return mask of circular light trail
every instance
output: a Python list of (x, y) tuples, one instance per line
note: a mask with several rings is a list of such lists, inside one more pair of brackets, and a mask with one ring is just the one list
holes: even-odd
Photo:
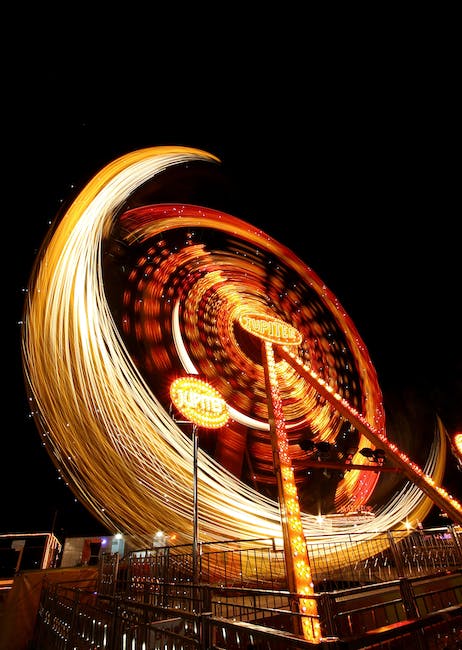
[[(133, 199), (137, 192), (175, 167), (220, 163), (208, 152), (182, 147), (154, 147), (133, 152), (112, 162), (94, 176), (51, 230), (36, 259), (25, 306), (22, 343), (23, 365), (33, 415), (51, 458), (73, 492), (106, 527), (128, 534), (141, 545), (150, 545), (158, 528), (176, 534), (177, 543), (190, 543), (193, 537), (192, 507), (193, 449), (191, 438), (171, 416), (170, 383), (180, 377), (198, 373), (227, 403), (231, 419), (218, 430), (203, 428), (199, 434), (198, 481), (200, 532), (201, 541), (282, 537), (268, 426), (268, 411), (261, 349), (242, 324), (245, 314), (257, 315), (268, 322), (288, 324), (288, 332), (298, 332), (297, 355), (377, 430), (385, 432), (385, 415), (376, 374), (363, 341), (340, 303), (319, 277), (287, 248), (253, 225), (216, 209), (177, 202), (140, 205)], [(369, 443), (291, 366), (276, 354), (276, 370), (306, 535), (324, 531), (318, 516), (304, 511), (312, 486), (306, 472), (306, 455), (298, 445), (303, 436), (328, 442), (342, 453), (349, 447), (360, 449)], [(433, 505), (407, 483), (402, 495), (354, 530), (372, 536), (380, 528), (391, 528), (416, 511), (421, 518)], [(379, 473), (353, 470), (336, 483), (331, 502), (337, 512), (349, 513), (370, 502)], [(441, 475), (444, 465), (436, 450), (427, 461), (426, 472)]]

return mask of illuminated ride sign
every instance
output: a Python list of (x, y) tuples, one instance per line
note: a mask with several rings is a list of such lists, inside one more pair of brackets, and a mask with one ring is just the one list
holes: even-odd
[(195, 377), (180, 377), (172, 382), (170, 389), (170, 396), (177, 409), (189, 420), (193, 423), (201, 427), (208, 428), (219, 428), (225, 425), (230, 418), (226, 402), (221, 396), (218, 391), (211, 386), (206, 382)]
[(239, 318), (240, 325), (248, 332), (266, 341), (277, 344), (284, 345), (300, 345), (302, 341), (302, 337), (298, 330), (283, 321), (264, 314), (252, 313), (244, 313)]

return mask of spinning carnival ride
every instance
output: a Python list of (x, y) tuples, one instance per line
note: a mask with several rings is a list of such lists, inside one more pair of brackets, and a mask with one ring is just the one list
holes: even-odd
[[(175, 409), (168, 388), (177, 378), (195, 376), (212, 386), (227, 404), (229, 418), (222, 427), (198, 426), (197, 490), (201, 541), (281, 537), (281, 505), (289, 508), (275, 461), (287, 467), (304, 534), (324, 532), (317, 514), (347, 513), (371, 506), (376, 514), (354, 529), (367, 535), (399, 525), (407, 517), (422, 520), (435, 502), (457, 522), (462, 520), (462, 506), (439, 486), (445, 469), (444, 435), (437, 437), (423, 471), (387, 439), (381, 391), (365, 345), (341, 304), (319, 277), (285, 246), (251, 224), (222, 211), (176, 198), (171, 178), (180, 170), (183, 180), (220, 165), (220, 161), (208, 152), (182, 147), (156, 147), (135, 151), (114, 161), (96, 174), (55, 222), (35, 261), (25, 305), (22, 344), (23, 366), (33, 414), (49, 455), (73, 492), (106, 527), (128, 534), (142, 546), (150, 546), (158, 528), (175, 533), (179, 544), (192, 542), (193, 439), (190, 426)], [(356, 467), (370, 465), (359, 452), (364, 446), (384, 449), (387, 459), (409, 480), (400, 495), (377, 507), (373, 495), (380, 473)], [(342, 462), (351, 462), (353, 470), (333, 472), (322, 495), (317, 489), (320, 474), (312, 468), (312, 457), (299, 445), (328, 443)]]
[[(355, 512), (371, 505), (379, 473), (368, 470), (360, 451), (368, 445), (372, 454), (378, 448), (408, 480), (404, 490), (354, 529), (366, 538), (411, 516), (420, 521), (436, 502), (457, 522), (462, 520), (462, 506), (440, 487), (445, 464), (445, 436), (439, 435), (423, 471), (387, 439), (381, 392), (368, 352), (349, 316), (319, 277), (286, 247), (252, 225), (225, 212), (184, 198), (204, 172), (221, 164), (208, 152), (180, 147), (159, 147), (139, 150), (115, 160), (95, 175), (53, 226), (35, 261), (24, 311), (22, 342), (23, 368), (33, 414), (48, 453), (72, 491), (106, 527), (126, 533), (142, 546), (150, 546), (158, 528), (175, 534), (179, 544), (192, 542), (196, 554), (198, 521), (201, 541), (246, 540), (283, 540), (290, 592), (298, 592), (304, 637), (320, 641), (320, 630), (304, 536), (325, 533), (317, 514)], [(329, 473), (329, 489), (317, 490), (322, 481), (309, 449), (331, 449), (347, 468)]]

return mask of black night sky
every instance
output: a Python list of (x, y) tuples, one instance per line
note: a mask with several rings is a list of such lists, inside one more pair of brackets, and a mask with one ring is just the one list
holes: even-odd
[[(461, 259), (459, 175), (456, 171), (455, 140), (455, 92), (449, 80), (424, 59), (418, 64), (392, 64), (382, 60), (373, 77), (365, 64), (354, 73), (335, 63), (328, 81), (319, 77), (301, 91), (282, 76), (260, 78), (256, 85), (226, 69), (218, 79), (188, 64), (180, 74), (146, 76), (146, 70), (83, 65), (66, 67), (59, 58), (30, 58), (27, 68), (7, 80), (9, 101), (4, 118), (4, 223), (3, 266), (7, 297), (3, 320), (6, 361), (2, 453), (0, 533), (54, 531), (63, 535), (100, 534), (106, 531), (76, 501), (62, 482), (41, 444), (26, 401), (20, 359), (20, 323), (25, 289), (38, 248), (56, 214), (101, 168), (119, 156), (136, 149), (160, 145), (183, 145), (202, 149), (218, 156), (229, 184), (230, 213), (256, 225), (291, 249), (320, 276), (340, 301), (364, 340), (379, 378), (390, 428), (421, 464), (419, 454), (434, 432), (436, 414), (440, 416), (450, 435), (462, 429), (462, 348), (460, 332)], [(455, 496), (462, 499), (461, 476), (455, 457), (448, 452), (445, 486)]]

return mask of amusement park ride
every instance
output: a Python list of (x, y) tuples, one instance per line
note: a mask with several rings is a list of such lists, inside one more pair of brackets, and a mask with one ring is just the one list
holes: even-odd
[[(299, 593), (304, 637), (319, 640), (320, 630), (311, 624), (317, 610), (304, 531), (316, 525), (315, 514), (305, 512), (301, 490), (306, 490), (307, 469), (314, 466), (340, 470), (334, 498), (337, 512), (353, 512), (369, 503), (381, 471), (399, 473), (425, 495), (408, 512), (427, 511), (434, 503), (456, 523), (462, 524), (462, 506), (439, 484), (443, 469), (439, 460), (423, 470), (387, 437), (380, 388), (364, 343), (340, 304), (316, 274), (284, 246), (250, 224), (217, 209), (186, 201), (181, 189), (187, 176), (220, 164), (210, 153), (182, 147), (157, 147), (136, 151), (112, 162), (91, 180), (54, 225), (39, 254), (31, 276), (23, 322), (23, 364), (34, 417), (50, 456), (74, 492), (105, 525), (127, 532), (146, 545), (154, 528), (174, 527), (190, 542), (197, 561), (198, 520), (204, 540), (279, 536), (281, 529), (290, 591)], [(340, 463), (312, 455), (324, 447), (341, 449)], [(185, 436), (180, 424), (192, 424), (193, 437)], [(394, 504), (387, 512), (395, 511), (395, 525), (404, 513)]]

